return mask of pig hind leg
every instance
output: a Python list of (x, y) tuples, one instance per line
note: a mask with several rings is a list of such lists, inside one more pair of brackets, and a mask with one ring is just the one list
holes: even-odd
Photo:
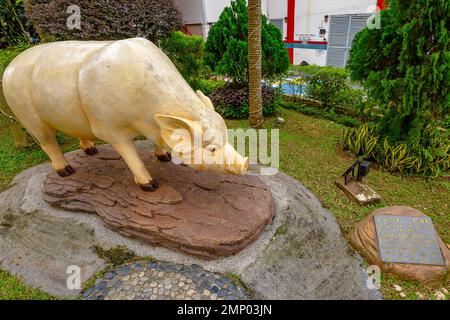
[(98, 153), (98, 149), (95, 146), (94, 142), (89, 140), (80, 139), (80, 147), (84, 152), (87, 155), (94, 155)]
[(31, 117), (21, 122), (25, 127), (36, 139), (39, 143), (43, 151), (47, 154), (51, 161), (52, 166), (59, 175), (63, 177), (69, 176), (76, 171), (69, 165), (62, 152), (57, 142), (56, 137), (56, 131), (47, 125), (43, 122), (37, 117)]

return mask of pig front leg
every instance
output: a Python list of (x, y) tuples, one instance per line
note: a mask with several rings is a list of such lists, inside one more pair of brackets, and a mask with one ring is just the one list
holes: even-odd
[(134, 179), (135, 183), (139, 185), (143, 191), (155, 191), (159, 186), (157, 182), (152, 178), (138, 154), (135, 147), (133, 139), (124, 141), (116, 142), (108, 142), (111, 144), (124, 160), (134, 175)]
[(154, 153), (158, 160), (162, 162), (170, 162), (171, 160), (171, 154), (163, 148), (155, 144), (154, 146), (155, 150)]

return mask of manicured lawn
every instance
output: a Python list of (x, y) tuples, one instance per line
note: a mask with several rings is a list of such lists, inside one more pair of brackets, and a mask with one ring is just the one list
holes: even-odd
[[(382, 196), (383, 202), (377, 206), (361, 207), (348, 200), (335, 186), (334, 182), (355, 160), (353, 156), (342, 151), (339, 144), (339, 138), (343, 126), (324, 119), (315, 118), (282, 108), (278, 114), (287, 121), (284, 125), (277, 125), (275, 117), (266, 119), (264, 128), (280, 128), (280, 169), (298, 180), (310, 189), (336, 217), (344, 234), (348, 234), (353, 226), (375, 208), (390, 205), (407, 205), (417, 208), (431, 217), (439, 233), (445, 242), (450, 243), (450, 212), (449, 208), (450, 182), (443, 179), (438, 179), (427, 182), (423, 178), (393, 175), (381, 170), (372, 170), (366, 181)], [(48, 160), (46, 155), (32, 141), (23, 130), (20, 125), (0, 114), (0, 191), (5, 189), (16, 174), (25, 169)], [(418, 299), (420, 294), (426, 299), (435, 299), (435, 290), (445, 287), (449, 292), (450, 283), (449, 279), (437, 284), (425, 286), (415, 282), (398, 280), (389, 275), (382, 278), (382, 292), (386, 299), (401, 299), (399, 292), (395, 291), (393, 285), (397, 284), (402, 287), (407, 299)], [(32, 289), (22, 285), (20, 280), (0, 270), (0, 299), (49, 299), (49, 296), (37, 289)], [(64, 152), (78, 148), (78, 140), (71, 138), (59, 136), (59, 140)], [(0, 76), (2, 73), (2, 65), (20, 51), (0, 51)], [(248, 127), (247, 121), (238, 121), (228, 120), (229, 128)], [(0, 91), (0, 108), (10, 114), (3, 97)]]

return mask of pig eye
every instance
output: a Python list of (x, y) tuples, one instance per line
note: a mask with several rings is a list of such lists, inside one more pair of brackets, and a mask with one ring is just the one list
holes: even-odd
[(206, 146), (206, 150), (211, 153), (214, 153), (216, 150), (216, 146), (212, 145), (211, 145), (207, 147)]

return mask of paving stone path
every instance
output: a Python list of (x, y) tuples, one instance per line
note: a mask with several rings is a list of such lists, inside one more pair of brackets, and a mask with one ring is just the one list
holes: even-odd
[(94, 285), (90, 287), (82, 294), (82, 298), (88, 300), (165, 300), (169, 299), (174, 300), (248, 300), (252, 299), (251, 294), (244, 288), (229, 277), (209, 272), (196, 265), (187, 266), (165, 262), (145, 261), (122, 265), (105, 273), (102, 278), (97, 279)]

